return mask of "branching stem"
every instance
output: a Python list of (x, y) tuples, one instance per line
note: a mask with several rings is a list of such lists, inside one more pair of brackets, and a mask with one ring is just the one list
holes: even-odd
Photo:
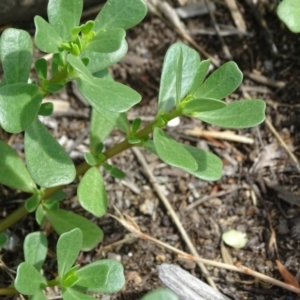
[[(28, 214), (28, 212), (25, 208), (24, 204), (21, 206), (3, 220), (0, 223), (0, 233), (4, 231), (20, 220)], [(130, 144), (127, 139), (126, 139), (111, 148), (102, 153), (106, 158), (106, 160), (134, 146), (134, 145)], [(145, 138), (152, 133), (155, 127), (157, 127), (157, 123), (158, 117), (156, 119), (139, 131), (137, 132), (136, 137), (141, 139)], [(76, 174), (77, 178), (83, 175), (90, 167), (85, 161), (76, 167)], [(46, 189), (42, 198), (47, 199), (52, 195), (64, 187), (66, 186), (64, 185), (58, 186)], [(160, 116), (161, 117), (166, 120), (169, 121), (181, 115), (181, 111), (178, 109)]]

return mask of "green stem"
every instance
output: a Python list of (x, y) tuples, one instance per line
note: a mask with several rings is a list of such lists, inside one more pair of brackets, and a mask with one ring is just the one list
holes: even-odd
[[(2, 221), (0, 223), (0, 232), (2, 232), (10, 227), (21, 219), (28, 214), (27, 210), (25, 208), (24, 204), (8, 216)], [(102, 153), (106, 158), (106, 160), (134, 146), (134, 145), (128, 143), (127, 138), (121, 142), (113, 147)], [(151, 133), (152, 133), (157, 123), (157, 118), (141, 130), (137, 132), (136, 137), (142, 139), (146, 137)], [(47, 199), (56, 192), (64, 187), (64, 185), (60, 185), (62, 186), (58, 186), (46, 189), (44, 192), (43, 199)], [(76, 173), (78, 177), (84, 174), (90, 167), (85, 161), (76, 167)], [(166, 114), (162, 116), (165, 120), (169, 121), (181, 115), (181, 111), (178, 109)]]
[(20, 293), (15, 289), (16, 288), (11, 287), (6, 287), (8, 288), (0, 288), (0, 295), (15, 295)]
[(59, 282), (56, 278), (54, 279), (53, 279), (49, 281), (47, 281), (47, 287), (59, 286)]

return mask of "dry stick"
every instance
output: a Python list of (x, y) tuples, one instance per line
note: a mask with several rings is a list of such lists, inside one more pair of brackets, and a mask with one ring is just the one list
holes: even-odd
[[(111, 215), (114, 218), (129, 231), (135, 234), (140, 238), (145, 239), (155, 244), (170, 250), (174, 252), (179, 254), (179, 258), (187, 259), (188, 260), (192, 260), (199, 263), (204, 264), (215, 267), (237, 272), (255, 277), (263, 281), (283, 288), (298, 294), (300, 294), (300, 289), (298, 288), (258, 272), (246, 267), (239, 263), (236, 264), (236, 266), (229, 264), (223, 263), (202, 258), (191, 255), (186, 253), (185, 252), (165, 243), (150, 236), (140, 231), (140, 230), (130, 217), (126, 218), (116, 209), (120, 217), (119, 218), (115, 216)], [(135, 152), (138, 149), (132, 148)], [(147, 172), (147, 163), (145, 169)], [(152, 178), (154, 176), (150, 173)], [(145, 159), (141, 156), (142, 160)]]
[(211, 195), (207, 195), (197, 200), (186, 207), (185, 212), (186, 212), (205, 202), (211, 199), (212, 199), (226, 195), (234, 192), (244, 187), (233, 187), (233, 188), (223, 191), (221, 191), (215, 194)]
[(212, 22), (215, 30), (220, 41), (222, 45), (223, 51), (227, 59), (232, 59), (232, 57), (228, 47), (225, 42), (222, 36), (221, 37), (220, 29), (218, 23), (217, 23), (214, 15), (210, 7), (208, 0), (205, 0), (205, 3), (210, 16)]
[(273, 126), (271, 122), (267, 117), (265, 121), (270, 130), (275, 136), (282, 146), (287, 152), (288, 154), (294, 162), (295, 163), (298, 170), (299, 172), (300, 170), (300, 166), (299, 162), (296, 157), (291, 151), (288, 147), (287, 145), (281, 137), (277, 131)]
[(197, 44), (197, 43), (187, 32), (184, 25), (180, 20), (176, 12), (166, 1), (156, 0), (146, 0), (147, 5), (150, 9), (152, 13), (154, 13), (165, 23), (170, 27), (173, 27), (179, 35), (192, 45), (196, 49), (201, 53), (204, 57), (209, 58), (214, 66), (219, 67), (220, 65), (219, 61), (210, 55), (204, 48)]
[(246, 25), (242, 15), (239, 10), (235, 0), (225, 0), (226, 3), (229, 9), (233, 20), (236, 26), (240, 31), (245, 32), (246, 30)]
[(254, 139), (243, 136), (241, 136), (230, 131), (216, 132), (218, 131), (211, 131), (203, 130), (199, 127), (196, 127), (192, 129), (188, 129), (184, 131), (184, 134), (197, 137), (210, 137), (214, 138), (227, 140), (235, 142), (243, 143), (248, 144), (252, 144), (254, 143)]
[[(155, 178), (150, 170), (149, 166), (141, 153), (139, 149), (133, 147), (132, 150), (136, 156), (139, 162), (142, 166), (149, 179), (153, 186), (157, 194), (165, 206), (171, 216), (173, 220), (189, 249), (194, 256), (199, 256), (196, 249), (192, 243), (190, 239), (180, 221), (176, 213), (171, 205), (169, 201), (165, 196), (159, 184), (157, 183)], [(201, 271), (205, 277), (210, 286), (217, 290), (218, 290), (214, 282), (211, 278), (204, 264), (200, 262), (198, 262), (198, 266), (200, 267)]]

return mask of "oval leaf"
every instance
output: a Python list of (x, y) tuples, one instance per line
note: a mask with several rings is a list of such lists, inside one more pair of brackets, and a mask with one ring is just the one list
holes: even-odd
[(223, 165), (221, 159), (212, 153), (192, 146), (187, 145), (183, 145), (183, 146), (193, 157), (198, 164), (198, 166), (197, 170), (193, 171), (194, 170), (184, 169), (184, 170), (198, 178), (203, 179), (201, 180), (213, 181), (218, 180), (221, 178), (222, 174), (222, 169)]
[(44, 96), (42, 92), (39, 87), (33, 84), (19, 83), (14, 84), (6, 85), (0, 88), (0, 123), (4, 130), (11, 133), (17, 133), (21, 132), (26, 128), (33, 122), (35, 118), (38, 113), (42, 100)]
[(24, 253), (25, 261), (35, 267), (37, 271), (40, 271), (43, 265), (47, 255), (48, 249), (48, 244), (46, 236), (41, 232), (35, 232), (28, 234), (25, 239), (23, 249), (24, 247)]
[(79, 202), (83, 208), (94, 215), (94, 216), (99, 217), (103, 216), (106, 212), (107, 208), (107, 198), (103, 178), (97, 167), (91, 167), (84, 175), (81, 180), (79, 184), (77, 193)]
[(56, 31), (63, 40), (66, 41), (70, 40), (72, 36), (71, 33), (72, 29), (79, 24), (83, 7), (83, 0), (50, 0), (48, 4), (47, 11), (49, 22), (55, 29)]
[(300, 5), (299, 0), (283, 0), (283, 1), (279, 3), (277, 10), (278, 17), (280, 18), (291, 31), (295, 33), (299, 33), (300, 31), (300, 17), (299, 19), (300, 13)]
[(238, 101), (230, 103), (227, 107), (215, 111), (203, 112), (194, 115), (192, 116), (211, 124), (223, 127), (232, 128), (246, 128), (250, 127), (255, 126), (263, 122), (265, 118), (265, 109), (266, 105), (264, 101), (255, 99), (247, 100)]
[(5, 246), (9, 239), (8, 235), (4, 232), (1, 232), (0, 235), (0, 249), (4, 246)]
[(32, 212), (36, 210), (40, 202), (40, 196), (37, 192), (37, 194), (34, 194), (25, 201), (25, 208), (28, 212)]
[(100, 12), (95, 19), (95, 25), (94, 30), (97, 31), (101, 29), (118, 28), (128, 29), (134, 26), (140, 22), (145, 17), (147, 10), (145, 3), (141, 0), (108, 0)]
[(33, 193), (36, 188), (35, 184), (28, 172), (23, 162), (16, 152), (8, 145), (4, 142), (0, 140), (0, 183), (1, 183), (15, 189), (30, 193)]
[(241, 83), (243, 78), (243, 74), (242, 73), (235, 62), (230, 61), (226, 63), (220, 67), (210, 75), (206, 81), (199, 87), (195, 94), (195, 98), (207, 98), (222, 99), (229, 95), (237, 89)]
[(166, 163), (173, 166), (180, 168), (188, 169), (189, 170), (196, 171), (198, 167), (197, 163), (193, 156), (184, 148), (182, 144), (179, 143), (174, 140), (161, 129), (156, 127), (153, 134), (153, 139), (155, 148), (158, 156)]
[(59, 209), (54, 210), (48, 210), (45, 212), (46, 216), (50, 222), (57, 233), (60, 234), (67, 232), (75, 228), (79, 228), (83, 234), (82, 247), (81, 249), (84, 251), (88, 251), (94, 248), (103, 238), (103, 233), (101, 229), (96, 225), (87, 219), (81, 216), (65, 210)]
[(139, 94), (131, 88), (120, 83), (105, 79), (95, 78), (95, 76), (92, 80), (84, 78), (80, 79), (77, 79), (78, 86), (80, 91), (87, 100), (91, 105), (93, 107), (99, 111), (102, 109), (115, 112), (124, 112), (130, 109), (131, 107), (140, 102), (141, 98), (140, 94)]
[(83, 293), (72, 288), (62, 288), (62, 295), (64, 300), (95, 300), (97, 299), (89, 295)]
[[(160, 84), (159, 96), (158, 105), (160, 112), (169, 112), (176, 104), (176, 97), (181, 100), (188, 93), (191, 88), (193, 83), (193, 79), (197, 73), (198, 67), (200, 63), (200, 59), (199, 55), (196, 51), (185, 45), (181, 43), (176, 43), (169, 48), (167, 52), (164, 60)], [(176, 95), (179, 90), (180, 90), (180, 95)], [(179, 86), (179, 82), (181, 82), (180, 89)], [(180, 58), (182, 54), (182, 60)]]
[(95, 52), (106, 53), (110, 53), (116, 51), (121, 47), (122, 41), (125, 37), (125, 32), (123, 29), (119, 28), (115, 28), (106, 31), (102, 31), (98, 32), (96, 36), (89, 42), (86, 48), (86, 50)]
[(98, 145), (104, 141), (109, 134), (110, 134), (114, 127), (114, 124), (111, 123), (106, 120), (97, 110), (93, 109), (92, 108), (92, 113), (90, 129), (90, 149), (93, 154), (97, 154), (97, 149)]
[(110, 294), (115, 293), (119, 291), (124, 287), (125, 283), (124, 270), (122, 265), (120, 262), (113, 260), (106, 259), (104, 260), (99, 260), (79, 269), (77, 272), (79, 279), (76, 285), (80, 288), (90, 292), (95, 292), (99, 293)]
[(203, 82), (208, 72), (210, 64), (210, 60), (208, 59), (200, 62), (200, 64), (198, 67), (195, 77), (194, 77), (192, 86), (189, 92), (189, 94), (194, 94), (201, 85)]
[(124, 39), (121, 44), (120, 48), (116, 51), (109, 53), (102, 53), (91, 51), (85, 50), (81, 53), (80, 57), (83, 58), (88, 58), (90, 62), (87, 67), (91, 73), (94, 73), (109, 67), (121, 60), (126, 54), (128, 50), (128, 45), (125, 39)]
[(21, 83), (27, 83), (31, 67), (32, 58), (33, 50), (31, 38), (27, 32), (23, 30), (9, 28), (4, 31), (1, 36), (0, 51), (0, 59), (2, 62), (3, 69), (5, 76), (6, 84)]
[(46, 287), (47, 283), (46, 284), (46, 279), (38, 272), (34, 266), (27, 262), (22, 262), (18, 267), (17, 272), (17, 276), (15, 282), (15, 287), (17, 291), (25, 295), (33, 295), (37, 293)]
[(223, 101), (222, 101), (215, 99), (203, 98), (205, 99), (193, 99), (187, 102), (184, 107), (182, 111), (183, 115), (191, 115), (194, 113), (200, 112), (217, 110), (225, 107), (228, 105)]
[(59, 237), (57, 245), (57, 257), (58, 269), (58, 273), (61, 279), (70, 269), (71, 269), (77, 258), (82, 247), (82, 233), (80, 229), (76, 228), (72, 230), (64, 233)]
[(164, 289), (160, 289), (158, 290), (152, 291), (148, 293), (143, 297), (142, 296), (141, 300), (180, 300), (178, 296), (173, 292), (170, 290)]
[(34, 19), (35, 27), (36, 27), (35, 38), (35, 42), (37, 47), (42, 51), (48, 53), (55, 53), (59, 52), (59, 48), (63, 40), (61, 38), (53, 26), (52, 26), (41, 17), (37, 15)]
[(40, 121), (37, 118), (25, 132), (25, 139), (24, 143), (25, 149), (25, 156), (28, 169), (34, 181), (42, 187), (50, 187), (68, 184), (74, 180), (76, 172), (73, 162), (62, 147), (52, 136)]

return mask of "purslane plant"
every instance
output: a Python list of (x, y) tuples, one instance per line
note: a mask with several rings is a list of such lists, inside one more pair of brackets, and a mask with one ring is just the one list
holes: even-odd
[[(61, 287), (64, 299), (92, 299), (90, 295), (79, 296), (82, 271), (73, 265), (79, 250), (87, 251), (93, 249), (103, 238), (103, 232), (96, 224), (77, 214), (60, 208), (60, 204), (65, 198), (62, 188), (76, 179), (80, 179), (77, 190), (78, 201), (84, 209), (99, 218), (106, 213), (108, 203), (104, 180), (99, 169), (100, 165), (115, 178), (124, 178), (125, 172), (107, 163), (108, 159), (131, 147), (143, 147), (155, 154), (165, 163), (183, 170), (202, 180), (219, 180), (222, 172), (222, 162), (217, 156), (210, 152), (177, 142), (163, 130), (170, 120), (182, 116), (196, 118), (208, 123), (229, 128), (245, 128), (258, 125), (264, 120), (265, 102), (258, 99), (236, 101), (228, 104), (223, 100), (238, 88), (242, 81), (242, 73), (234, 62), (227, 62), (207, 77), (210, 61), (200, 59), (198, 52), (180, 42), (172, 45), (167, 52), (164, 60), (158, 99), (158, 111), (152, 122), (143, 128), (139, 118), (129, 122), (126, 112), (141, 100), (141, 96), (134, 90), (113, 80), (108, 68), (120, 60), (127, 52), (125, 30), (139, 23), (146, 15), (146, 6), (143, 0), (108, 0), (95, 19), (80, 25), (83, 0), (50, 0), (48, 4), (48, 22), (39, 16), (35, 17), (35, 44), (41, 51), (53, 54), (50, 69), (46, 60), (42, 57), (34, 62), (38, 82), (30, 81), (33, 48), (29, 34), (23, 30), (7, 29), (3, 32), (0, 42), (0, 55), (4, 76), (0, 84), (0, 126), (6, 131), (13, 134), (24, 132), (24, 142), (25, 164), (14, 149), (5, 142), (0, 140), (0, 183), (9, 187), (29, 194), (23, 205), (0, 222), (0, 248), (6, 240), (5, 230), (27, 214), (34, 212), (38, 224), (43, 225), (46, 219), (60, 236), (57, 249), (59, 278), (49, 283), (39, 273), (46, 254), (41, 250), (38, 257), (27, 255), (26, 250), (34, 245), (37, 250), (46, 248), (45, 236), (35, 233), (26, 238), (25, 250), (25, 262), (19, 266), (14, 288), (9, 289), (10, 293), (23, 293), (37, 299), (44, 299), (42, 291), (46, 286), (57, 285)], [(48, 94), (59, 91), (70, 81), (75, 81), (79, 90), (92, 107), (90, 133), (90, 152), (84, 155), (85, 161), (76, 167), (66, 152), (53, 137), (37, 116), (51, 116), (54, 105), (41, 102)], [(104, 141), (116, 126), (124, 135), (124, 140), (110, 148), (104, 149)], [(31, 290), (26, 290), (27, 280), (34, 277), (37, 285)], [(65, 249), (74, 247), (71, 260), (64, 261)], [(94, 272), (98, 266), (106, 265), (100, 261), (86, 273)], [(85, 291), (104, 292), (100, 288), (90, 289), (86, 286)], [(120, 278), (123, 271), (119, 266), (115, 276)], [(112, 290), (105, 290), (112, 293), (122, 288), (121, 284)], [(105, 285), (112, 285), (110, 277), (105, 280)], [(0, 289), (0, 295), (6, 294), (7, 289)], [(77, 249), (71, 242), (77, 240)], [(66, 264), (63, 270), (60, 264)]]

